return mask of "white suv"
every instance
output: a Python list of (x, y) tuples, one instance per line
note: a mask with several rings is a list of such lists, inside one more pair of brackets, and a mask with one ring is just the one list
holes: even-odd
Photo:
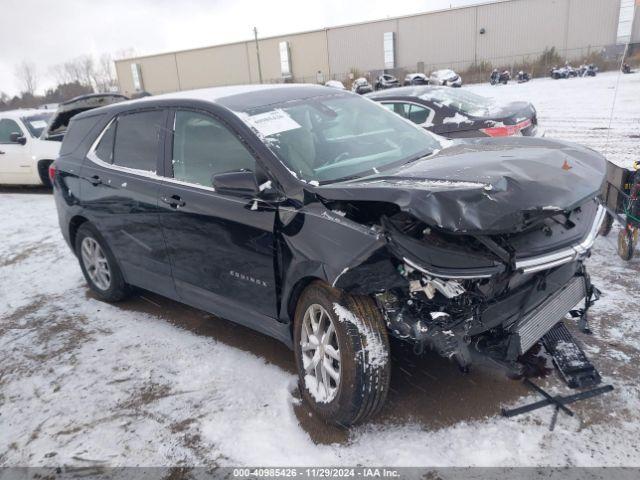
[(39, 138), (54, 112), (47, 110), (24, 109), (4, 112), (0, 112), (0, 184), (7, 185), (38, 185), (51, 186), (48, 171), (50, 165), (58, 156), (61, 142), (46, 140)]

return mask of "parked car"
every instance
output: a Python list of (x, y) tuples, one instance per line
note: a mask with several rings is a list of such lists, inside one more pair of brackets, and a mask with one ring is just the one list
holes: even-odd
[(563, 67), (553, 67), (550, 72), (551, 78), (556, 79), (561, 79), (574, 78), (578, 76), (578, 72), (568, 63)]
[(536, 110), (530, 102), (513, 102), (499, 105), (492, 99), (478, 95), (465, 89), (452, 89), (444, 87), (403, 87), (389, 91), (382, 91), (369, 94), (368, 98), (381, 103), (390, 110), (434, 133), (450, 138), (491, 137), (519, 135), (526, 136), (541, 136), (542, 132), (538, 127)]
[(587, 64), (589, 65), (581, 64), (577, 71), (577, 75), (581, 77), (594, 77), (596, 76), (598, 71), (598, 67), (594, 64)]
[(60, 144), (55, 142), (49, 142), (40, 138), (41, 134), (46, 127), (53, 113), (47, 110), (24, 109), (0, 112), (0, 185), (39, 185), (50, 186), (48, 170), (51, 163), (57, 158)]
[(373, 91), (373, 89), (371, 85), (366, 78), (360, 77), (353, 81), (351, 91), (361, 95), (364, 94), (369, 93)]
[(60, 104), (47, 127), (42, 133), (42, 138), (46, 140), (51, 140), (60, 142), (64, 137), (68, 125), (71, 118), (79, 113), (104, 106), (128, 100), (128, 97), (115, 93), (101, 93), (97, 94), (89, 94), (76, 97)]
[(509, 70), (505, 70), (499, 73), (497, 69), (494, 69), (490, 76), (490, 84), (495, 85), (502, 84), (507, 85), (511, 78), (511, 74)]
[(462, 87), (462, 79), (457, 73), (452, 70), (448, 69), (444, 69), (442, 70), (438, 70), (431, 73), (429, 79), (428, 83), (431, 85), (443, 86), (458, 87)]
[(571, 143), (534, 138), (477, 139), (451, 146), (365, 98), (319, 86), (289, 84), (223, 87), (155, 96), (79, 114), (73, 118), (53, 170), (54, 193), (62, 234), (77, 257), (87, 283), (98, 298), (114, 302), (125, 298), (133, 286), (153, 291), (249, 327), (280, 340), (294, 350), (301, 396), (322, 419), (345, 426), (366, 420), (380, 410), (389, 389), (390, 365), (389, 335), (423, 348), (428, 346), (466, 367), (482, 357), (513, 372), (520, 371), (519, 358), (581, 301), (589, 307), (593, 292), (583, 261), (588, 255), (604, 212), (597, 202), (606, 171), (602, 155)]
[(344, 85), (341, 81), (334, 80), (330, 80), (325, 83), (326, 88), (327, 87), (334, 88), (341, 90), (345, 90), (345, 86)]
[(394, 88), (399, 86), (399, 82), (396, 77), (389, 74), (381, 74), (377, 79), (374, 86), (376, 90)]
[(403, 84), (404, 86), (415, 85), (428, 85), (429, 81), (426, 75), (422, 73), (411, 73), (406, 75)]

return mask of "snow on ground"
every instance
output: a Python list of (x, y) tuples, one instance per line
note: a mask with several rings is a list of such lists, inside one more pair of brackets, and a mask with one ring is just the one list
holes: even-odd
[[(548, 431), (551, 408), (508, 420), (498, 416), (500, 405), (519, 405), (536, 397), (516, 382), (475, 372), (466, 376), (433, 355), (422, 362), (395, 358), (392, 385), (388, 406), (377, 421), (344, 432), (316, 425), (296, 397), (293, 355), (274, 340), (142, 292), (137, 299), (116, 306), (99, 302), (89, 294), (76, 261), (59, 233), (53, 200), (49, 194), (10, 191), (0, 193), (0, 223), (3, 233), (0, 245), (0, 466), (105, 465), (423, 465), (427, 466), (606, 465), (640, 466), (640, 393), (637, 370), (640, 354), (640, 260), (625, 263), (615, 255), (616, 231), (597, 241), (590, 264), (593, 280), (605, 293), (591, 314), (592, 337), (580, 336), (589, 355), (616, 390), (611, 394), (572, 406), (580, 419), (560, 415), (555, 432)], [(606, 144), (600, 127), (607, 126), (607, 102), (616, 79), (613, 73), (594, 78), (560, 81), (542, 80), (504, 87), (474, 86), (476, 90), (505, 98), (529, 99), (538, 107), (541, 123), (549, 132), (602, 149)], [(619, 161), (628, 162), (625, 152), (638, 153), (638, 142), (627, 137), (638, 130), (640, 89), (640, 75), (622, 77), (609, 148)], [(568, 392), (553, 374), (541, 382), (553, 392)]]
[(530, 101), (537, 108), (540, 126), (546, 130), (547, 136), (565, 139), (588, 146), (602, 153), (610, 160), (622, 166), (631, 167), (633, 160), (640, 160), (640, 74), (623, 75), (616, 72), (605, 72), (594, 77), (554, 80), (550, 78), (538, 79), (522, 84), (511, 82), (507, 85), (474, 84), (467, 87), (476, 93), (503, 101)]

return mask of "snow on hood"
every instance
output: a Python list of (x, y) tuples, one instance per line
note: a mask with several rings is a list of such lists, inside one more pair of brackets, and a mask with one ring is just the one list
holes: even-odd
[(492, 234), (521, 231), (530, 220), (538, 215), (548, 215), (549, 211), (567, 210), (572, 209), (599, 195), (606, 174), (605, 159), (596, 152), (574, 144), (531, 137), (511, 137), (507, 138), (470, 140), (445, 149), (435, 155), (403, 166), (393, 171), (359, 180), (319, 187), (318, 193), (326, 199), (349, 201), (385, 201), (393, 203), (428, 224), (451, 232)]

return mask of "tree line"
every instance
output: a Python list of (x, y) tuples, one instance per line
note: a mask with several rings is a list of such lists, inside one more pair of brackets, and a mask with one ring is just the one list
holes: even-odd
[(129, 49), (118, 53), (115, 57), (111, 54), (103, 54), (97, 57), (89, 55), (83, 55), (62, 63), (49, 67), (48, 73), (56, 82), (54, 87), (46, 89), (43, 94), (37, 94), (38, 87), (41, 85), (42, 73), (34, 63), (25, 60), (15, 67), (15, 76), (20, 88), (21, 93), (12, 97), (0, 90), (0, 111), (23, 108), (32, 108), (48, 104), (56, 104), (70, 99), (79, 95), (117, 91), (118, 86), (115, 70), (114, 57), (121, 58), (133, 55), (133, 50)]

